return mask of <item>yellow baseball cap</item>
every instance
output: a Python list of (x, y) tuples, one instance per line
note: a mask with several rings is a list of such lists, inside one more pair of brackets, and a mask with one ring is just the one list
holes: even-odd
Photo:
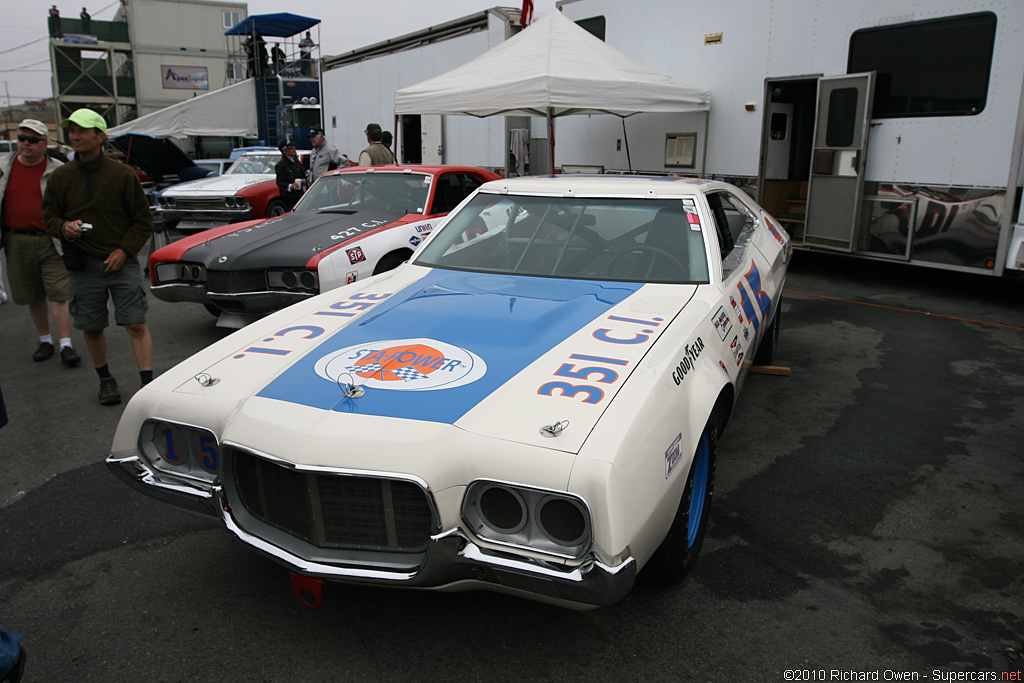
[(86, 108), (80, 108), (72, 113), (68, 118), (64, 119), (61, 123), (61, 127), (67, 129), (72, 122), (83, 128), (94, 128), (105, 132), (108, 126), (106, 121), (101, 115), (90, 109)]

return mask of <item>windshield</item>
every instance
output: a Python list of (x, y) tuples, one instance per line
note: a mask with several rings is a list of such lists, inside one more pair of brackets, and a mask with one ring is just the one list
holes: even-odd
[(293, 120), (295, 125), (301, 127), (309, 127), (321, 125), (321, 111), (319, 107), (311, 108), (301, 108), (295, 107), (293, 111), (294, 116)]
[(295, 211), (313, 211), (346, 213), (362, 210), (381, 210), (424, 214), (433, 176), (420, 173), (392, 173), (368, 172), (364, 173), (348, 173), (321, 176), (295, 206)]
[(224, 174), (275, 174), (274, 166), (281, 158), (280, 152), (267, 152), (269, 153), (251, 154), (245, 154), (233, 163)]
[(419, 265), (487, 273), (502, 273), (578, 279), (678, 283), (707, 283), (709, 279), (703, 232), (699, 224), (690, 224), (683, 201), (694, 207), (693, 199), (649, 200), (645, 199), (573, 198), (479, 194), (449, 220), (414, 262)]

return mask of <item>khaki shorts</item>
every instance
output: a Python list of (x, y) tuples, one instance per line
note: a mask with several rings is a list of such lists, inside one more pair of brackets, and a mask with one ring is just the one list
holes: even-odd
[(54, 244), (53, 238), (47, 235), (38, 233), (27, 233), (6, 229), (3, 232), (3, 245), (6, 253), (8, 278), (10, 283), (13, 302), (19, 305), (26, 305), (46, 300), (53, 302), (63, 302), (69, 300), (69, 280), (63, 261)]
[(99, 331), (109, 326), (108, 299), (113, 301), (116, 325), (145, 323), (148, 304), (142, 280), (141, 271), (137, 257), (129, 256), (120, 270), (105, 274), (103, 258), (87, 255), (85, 268), (69, 271), (71, 294), (69, 308), (75, 328), (85, 331)]

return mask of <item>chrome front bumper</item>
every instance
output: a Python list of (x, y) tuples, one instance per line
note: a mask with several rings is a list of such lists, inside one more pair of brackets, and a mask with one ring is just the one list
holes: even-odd
[(189, 302), (194, 303), (209, 304), (208, 291), (204, 284), (195, 284), (173, 283), (162, 285), (151, 285), (150, 290), (156, 298), (169, 302)]
[(224, 311), (260, 315), (271, 313), (316, 296), (319, 292), (273, 290), (233, 293), (207, 292), (205, 300)]
[(231, 503), (219, 483), (207, 488), (153, 471), (140, 457), (116, 458), (112, 455), (105, 461), (115, 475), (137, 490), (186, 511), (219, 518), (235, 536), (264, 555), (301, 574), (340, 582), (441, 590), (472, 582), (478, 588), (498, 590), (583, 609), (611, 605), (625, 597), (633, 587), (637, 573), (636, 561), (630, 556), (616, 566), (606, 565), (591, 555), (579, 566), (566, 566), (487, 548), (475, 542), (460, 526), (431, 536), (419, 562), (414, 566), (376, 562), (371, 566), (353, 562), (334, 562), (308, 559), (252, 533), (241, 526), (231, 510)]

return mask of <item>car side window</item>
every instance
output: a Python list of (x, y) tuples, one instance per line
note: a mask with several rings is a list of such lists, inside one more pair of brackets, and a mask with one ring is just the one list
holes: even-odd
[(462, 184), (460, 175), (455, 173), (447, 173), (440, 176), (437, 180), (435, 187), (435, 194), (431, 214), (442, 214), (450, 212), (466, 196), (462, 188)]
[(438, 178), (431, 215), (450, 212), (480, 185), (484, 182), (479, 178), (470, 174), (456, 173), (446, 173)]
[(709, 192), (706, 196), (719, 239), (723, 264), (723, 277), (727, 277), (743, 262), (756, 222), (755, 217), (740, 199), (728, 191)]

